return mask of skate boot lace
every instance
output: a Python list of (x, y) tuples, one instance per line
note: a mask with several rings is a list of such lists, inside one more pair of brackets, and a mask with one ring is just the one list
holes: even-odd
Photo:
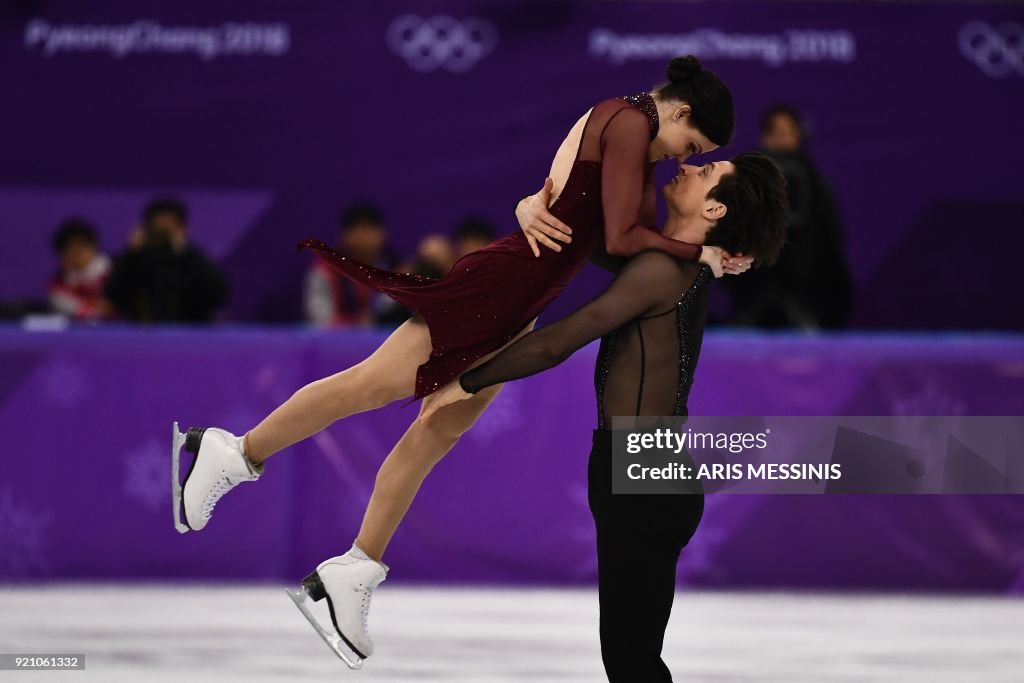
[(367, 588), (362, 588), (362, 604), (361, 611), (363, 631), (368, 635), (368, 614), (373, 591)]
[(215, 485), (211, 489), (202, 506), (201, 514), (206, 518), (210, 517), (218, 500), (233, 486), (226, 475), (221, 477)]

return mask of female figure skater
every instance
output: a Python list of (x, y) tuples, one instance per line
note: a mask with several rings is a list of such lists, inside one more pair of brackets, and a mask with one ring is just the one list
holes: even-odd
[[(535, 252), (534, 240), (516, 232), (460, 259), (443, 279), (381, 270), (347, 258), (319, 240), (303, 239), (298, 248), (311, 248), (346, 276), (387, 294), (418, 314), (395, 330), (368, 359), (344, 371), (305, 386), (241, 438), (221, 429), (190, 429), (186, 436), (174, 429), (175, 514), (178, 531), (199, 530), (205, 527), (219, 498), (240, 482), (258, 479), (268, 457), (351, 414), (373, 409), (403, 398), (427, 396), (531, 329), (538, 314), (557, 296), (595, 251), (625, 257), (653, 248), (683, 259), (705, 263), (718, 274), (748, 269), (751, 259), (733, 258), (721, 249), (683, 243), (656, 233), (653, 162), (708, 152), (731, 140), (734, 124), (731, 93), (721, 80), (691, 56), (672, 60), (667, 69), (669, 81), (654, 92), (601, 101), (577, 122), (555, 155), (550, 174), (556, 198), (548, 211), (573, 231), (574, 239), (555, 251)], [(324, 638), (350, 666), (358, 666), (374, 650), (365, 628), (370, 596), (389, 569), (379, 560), (425, 476), (479, 416), (501, 388), (495, 386), (443, 411), (429, 424), (413, 424), (383, 463), (357, 539), (349, 553), (324, 561), (303, 582), (303, 590), (292, 597)], [(328, 598), (334, 633), (320, 626), (305, 607), (305, 597)], [(178, 489), (177, 460), (181, 445), (196, 456), (184, 483)]]
[[(687, 416), (687, 400), (699, 356), (707, 307), (708, 268), (651, 250), (629, 259), (605, 292), (573, 314), (526, 335), (452, 383), (424, 399), (420, 419), (429, 421), (444, 406), (465, 400), (487, 387), (529, 376), (556, 365), (593, 340), (601, 338), (595, 373), (597, 420), (588, 467), (588, 500), (596, 527), (601, 651), (609, 683), (669, 683), (673, 679), (660, 654), (674, 596), (678, 555), (694, 533), (703, 514), (704, 498), (699, 482), (690, 491), (671, 494), (612, 494), (612, 416), (652, 416), (634, 421), (635, 427), (655, 426), (658, 416)], [(727, 162), (682, 167), (680, 174), (663, 189), (669, 211), (663, 234), (673, 238), (752, 254), (762, 266), (774, 263), (784, 244), (789, 217), (785, 178), (775, 163), (762, 153), (744, 153)]]

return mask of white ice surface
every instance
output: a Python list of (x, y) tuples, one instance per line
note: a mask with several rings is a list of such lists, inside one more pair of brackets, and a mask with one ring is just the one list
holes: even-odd
[[(279, 587), (100, 586), (80, 585), (0, 587), (0, 653), (86, 653), (85, 672), (0, 672), (0, 681), (175, 683), (303, 681), (471, 681), (475, 683), (604, 681), (598, 647), (596, 592), (586, 589), (561, 590), (487, 589), (383, 586), (375, 596), (369, 625), (378, 649), (361, 671), (349, 671), (326, 647)], [(925, 681), (929, 683), (1024, 680), (1024, 601), (1007, 598), (965, 598), (765, 593), (682, 593), (677, 594), (664, 654), (677, 681), (774, 681), (819, 683), (827, 681)]]

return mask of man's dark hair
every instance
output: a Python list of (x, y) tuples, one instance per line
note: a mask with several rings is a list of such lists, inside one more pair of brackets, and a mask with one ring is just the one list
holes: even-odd
[(368, 224), (380, 227), (384, 226), (385, 220), (381, 210), (375, 205), (369, 202), (357, 202), (348, 206), (342, 213), (339, 219), (339, 226), (343, 232), (356, 225)]
[(731, 92), (722, 80), (712, 71), (704, 68), (694, 55), (673, 58), (666, 69), (667, 82), (656, 89), (654, 94), (660, 99), (687, 102), (691, 108), (691, 124), (717, 146), (724, 146), (731, 141), (735, 128), (735, 117)]
[(53, 237), (52, 244), (54, 249), (58, 254), (62, 253), (69, 244), (74, 240), (81, 240), (94, 246), (98, 244), (98, 240), (97, 233), (93, 225), (88, 221), (82, 218), (70, 218), (61, 223)]
[(490, 242), (494, 239), (495, 231), (493, 226), (490, 221), (481, 217), (470, 217), (463, 220), (456, 228), (456, 238), (460, 240), (476, 238), (486, 242)]
[(183, 225), (187, 225), (188, 219), (188, 213), (186, 205), (181, 201), (175, 198), (161, 197), (150, 202), (145, 208), (143, 212), (143, 222), (146, 227), (149, 227), (156, 216), (163, 214), (171, 214)]
[(709, 191), (707, 196), (720, 202), (727, 207), (726, 215), (717, 221), (706, 236), (704, 244), (720, 247), (733, 254), (741, 253), (755, 257), (755, 263), (763, 266), (775, 264), (785, 242), (789, 218), (789, 205), (785, 178), (779, 166), (763, 153), (749, 152), (733, 157), (734, 170), (722, 176), (717, 185)]

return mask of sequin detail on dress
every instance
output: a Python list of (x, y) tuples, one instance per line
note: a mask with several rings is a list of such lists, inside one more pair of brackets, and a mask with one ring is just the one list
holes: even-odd
[(648, 118), (651, 130), (649, 138), (653, 141), (657, 135), (659, 128), (659, 118), (656, 104), (652, 96), (649, 93), (641, 92), (621, 97), (620, 99), (626, 101), (640, 109)]

